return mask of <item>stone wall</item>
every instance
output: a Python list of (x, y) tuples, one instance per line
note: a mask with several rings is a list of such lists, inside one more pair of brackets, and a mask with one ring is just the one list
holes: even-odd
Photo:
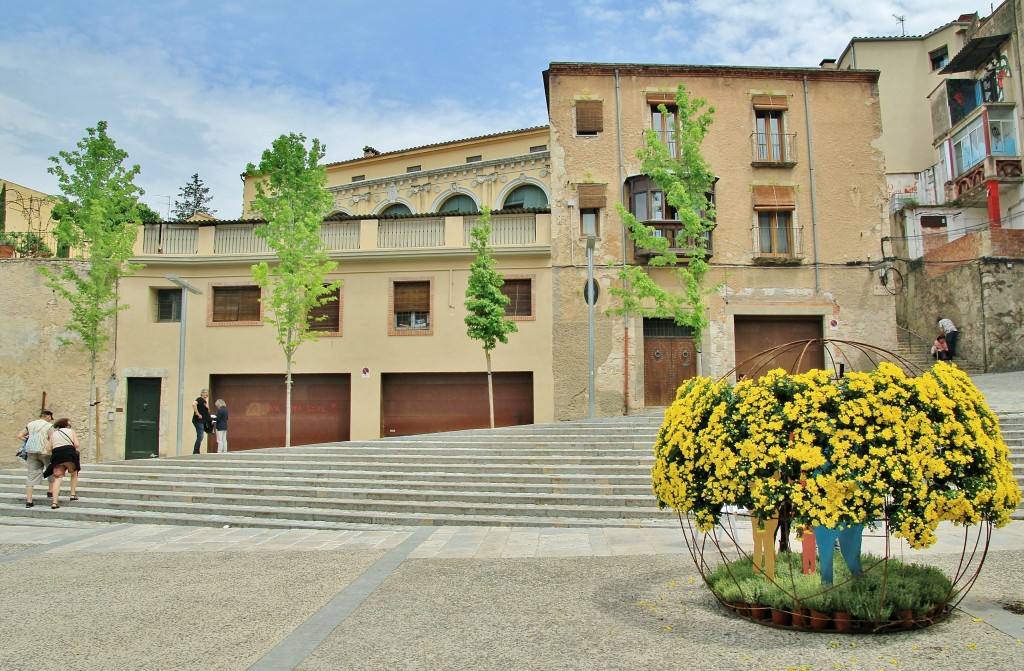
[[(36, 270), (41, 264), (56, 269), (67, 263), (83, 265), (75, 261), (43, 261), (24, 259), (0, 260), (0, 376), (4, 382), (0, 386), (0, 434), (6, 439), (0, 455), (0, 467), (20, 466), (24, 463), (15, 457), (18, 446), (15, 435), (28, 421), (37, 417), (42, 402), (53, 411), (56, 418), (68, 417), (80, 435), (83, 445), (83, 461), (96, 462), (96, 451), (87, 435), (89, 402), (89, 355), (72, 346), (60, 346), (60, 337), (71, 337), (65, 326), (70, 318), (70, 305), (45, 284), (45, 278)], [(106, 382), (112, 369), (113, 353), (100, 354), (96, 375), (103, 399), (106, 395)], [(101, 453), (107, 458), (115, 458), (113, 446), (105, 446)], [(103, 418), (109, 409), (104, 403), (100, 408)]]
[(928, 255), (905, 272), (905, 290), (898, 300), (898, 317), (909, 329), (928, 339), (937, 335), (937, 319), (947, 315), (959, 327), (958, 351), (966, 360), (987, 372), (1024, 371), (1024, 254), (1019, 253), (1024, 231), (994, 230), (970, 235), (942, 248), (941, 253)]

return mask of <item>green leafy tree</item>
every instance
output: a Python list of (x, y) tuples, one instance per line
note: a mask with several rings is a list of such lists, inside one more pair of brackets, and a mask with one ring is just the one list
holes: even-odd
[(178, 189), (180, 201), (176, 199), (173, 212), (176, 220), (186, 220), (200, 213), (212, 216), (216, 212), (206, 205), (214, 199), (209, 194), (210, 189), (204, 185), (203, 181), (199, 178), (198, 173), (194, 173), (186, 185)]
[[(120, 278), (131, 275), (143, 266), (127, 262), (132, 256), (140, 219), (137, 198), (144, 193), (133, 182), (140, 172), (139, 165), (124, 166), (128, 156), (107, 134), (107, 122), (99, 121), (76, 146), (74, 151), (63, 151), (49, 159), (53, 164), (47, 170), (57, 178), (61, 194), (55, 198), (54, 217), (57, 221), (55, 235), (59, 244), (82, 250), (83, 267), (65, 263), (58, 272), (44, 265), (38, 270), (47, 277), (46, 285), (71, 304), (71, 316), (66, 328), (77, 337), (76, 345), (90, 355), (90, 407), (95, 405), (95, 371), (98, 354), (106, 350), (113, 335), (112, 317), (117, 311), (127, 309), (128, 305), (118, 303), (117, 285)], [(94, 436), (93, 415), (89, 412), (89, 434)], [(66, 345), (73, 341), (62, 337), (61, 343)]]
[(485, 353), (487, 372), (490, 425), (493, 429), (495, 425), (491, 357), (491, 352), (498, 342), (508, 344), (508, 334), (518, 331), (516, 323), (506, 318), (506, 308), (511, 299), (500, 291), (504, 283), (503, 277), (495, 268), (496, 262), (488, 246), (491, 229), (490, 222), (490, 209), (485, 206), (482, 210), (482, 216), (478, 219), (479, 225), (471, 229), (471, 248), (478, 254), (470, 267), (465, 306), (469, 313), (465, 318), (469, 337), (480, 341)]
[(338, 265), (329, 259), (320, 236), (321, 223), (334, 202), (326, 188), (326, 169), (318, 163), (325, 153), (325, 147), (315, 138), (307, 151), (305, 135), (292, 133), (278, 137), (269, 149), (264, 151), (259, 165), (248, 164), (246, 174), (258, 177), (256, 184), (255, 210), (261, 213), (266, 223), (256, 227), (254, 234), (265, 239), (278, 258), (274, 266), (264, 262), (252, 266), (252, 278), (264, 291), (262, 301), (267, 308), (265, 320), (275, 327), (277, 340), (284, 352), (286, 361), (286, 413), (285, 444), (290, 447), (292, 372), (295, 352), (304, 341), (317, 341), (317, 332), (310, 329), (310, 315), (312, 310), (334, 300), (341, 281), (327, 283), (326, 278)]
[[(622, 300), (622, 306), (609, 311), (614, 314), (638, 314), (648, 317), (671, 318), (678, 324), (692, 327), (698, 343), (708, 324), (706, 296), (715, 289), (706, 287), (706, 278), (709, 268), (705, 234), (714, 227), (715, 208), (707, 196), (713, 189), (715, 177), (701, 151), (701, 144), (713, 121), (714, 108), (701, 98), (692, 98), (681, 83), (676, 91), (676, 142), (678, 157), (674, 155), (653, 128), (645, 130), (645, 145), (638, 153), (644, 173), (652, 178), (664, 192), (667, 203), (674, 207), (683, 229), (677, 239), (686, 241), (687, 248), (681, 257), (670, 249), (668, 239), (656, 235), (655, 229), (640, 222), (619, 203), (617, 209), (635, 246), (654, 253), (647, 264), (654, 268), (668, 268), (678, 287), (666, 288), (656, 281), (657, 273), (640, 266), (626, 266), (618, 273), (624, 287), (610, 287), (610, 292)], [(671, 114), (663, 104), (658, 107), (663, 115)]]

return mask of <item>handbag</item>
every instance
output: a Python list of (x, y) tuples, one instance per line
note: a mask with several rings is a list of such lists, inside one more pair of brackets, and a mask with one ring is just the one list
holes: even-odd
[(27, 460), (27, 452), (24, 445), (23, 445), (16, 454), (17, 457), (23, 460)]
[(34, 432), (29, 436), (22, 449), (27, 453), (37, 454), (43, 452), (45, 447), (43, 440), (44, 430)]
[(214, 433), (214, 423), (210, 420), (205, 420), (203, 425), (205, 433), (210, 434)]

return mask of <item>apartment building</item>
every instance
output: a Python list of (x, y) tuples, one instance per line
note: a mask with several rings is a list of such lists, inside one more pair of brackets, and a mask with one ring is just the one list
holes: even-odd
[[(552, 420), (551, 292), (548, 128), (544, 126), (390, 152), (366, 148), (363, 157), (327, 164), (328, 184), (336, 205), (322, 225), (323, 242), (339, 268), (328, 280), (342, 280), (336, 299), (318, 312), (319, 341), (301, 345), (294, 366), (292, 445), (488, 426), (485, 357), (479, 343), (466, 336), (464, 301), (472, 253), (469, 233), (484, 205), (493, 209), (491, 242), (511, 301), (507, 311), (520, 330), (493, 352), (496, 423), (500, 426)], [(251, 280), (251, 265), (274, 257), (263, 240), (254, 236), (253, 181), (245, 180), (243, 218), (234, 222), (210, 219), (147, 224), (138, 239), (136, 259), (146, 267), (121, 285), (121, 297), (133, 307), (119, 317), (117, 362), (127, 457), (191, 451), (195, 435), (190, 422), (191, 402), (205, 386), (229, 405), (231, 450), (284, 445), (285, 360), (271, 327), (265, 324), (260, 288)], [(177, 418), (184, 414), (183, 448), (177, 447)], [(179, 381), (185, 385), (183, 409), (176, 406)], [(167, 276), (184, 281), (202, 293), (187, 292)], [(179, 353), (184, 332), (184, 372), (179, 378)]]
[(974, 368), (991, 372), (1024, 368), (1020, 260), (1024, 255), (1024, 169), (1020, 145), (1021, 105), (1020, 0), (1006, 0), (988, 18), (969, 13), (921, 37), (853, 39), (838, 62), (838, 68), (872, 68), (880, 70), (883, 130), (881, 148), (885, 156), (892, 234), (883, 251), (895, 271), (899, 337), (913, 348), (925, 349), (936, 334), (938, 317), (947, 316), (962, 328), (957, 353)]
[[(881, 132), (877, 71), (810, 68), (553, 63), (544, 74), (551, 128), (552, 250), (556, 419), (585, 416), (590, 373), (587, 306), (582, 294), (587, 278), (583, 225), (596, 221), (596, 279), (600, 287), (595, 328), (595, 399), (599, 415), (615, 415), (670, 403), (678, 385), (693, 375), (736, 376), (760, 374), (766, 367), (747, 359), (762, 350), (799, 339), (828, 337), (888, 348), (895, 346), (893, 298), (868, 266), (880, 260), (881, 240), (889, 234), (882, 155), (876, 145)], [(625, 265), (646, 265), (649, 255), (629, 242), (614, 204), (620, 203), (682, 253), (686, 247), (677, 218), (657, 185), (639, 171), (644, 129), (654, 128), (672, 146), (675, 92), (680, 84), (715, 108), (714, 122), (702, 149), (717, 177), (713, 196), (718, 216), (710, 238), (710, 326), (697, 348), (696, 335), (665, 319), (606, 316), (615, 303), (606, 290), (620, 282), (617, 270)], [(789, 352), (774, 363), (794, 368), (865, 364), (856, 346), (832, 347)], [(665, 269), (648, 267), (649, 274), (667, 287), (672, 280)]]

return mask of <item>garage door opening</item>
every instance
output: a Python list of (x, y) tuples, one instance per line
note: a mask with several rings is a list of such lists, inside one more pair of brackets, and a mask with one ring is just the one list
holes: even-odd
[(735, 338), (735, 361), (738, 366), (736, 379), (760, 377), (770, 370), (780, 368), (792, 373), (803, 372), (816, 368), (824, 368), (824, 348), (821, 342), (812, 344), (804, 352), (802, 347), (794, 347), (768, 361), (760, 357), (749, 360), (767, 349), (797, 341), (823, 338), (823, 317), (758, 317), (736, 316), (734, 320)]
[[(382, 375), (381, 437), (490, 427), (486, 373), (392, 373)], [(495, 426), (509, 426), (533, 423), (533, 372), (495, 372), (493, 376)]]
[[(224, 398), (229, 411), (229, 451), (283, 446), (285, 442), (285, 411), (286, 391), (284, 374), (268, 375), (211, 375), (211, 409), (216, 398)], [(291, 445), (304, 445), (348, 440), (350, 436), (350, 376), (346, 374), (293, 374), (291, 430)], [(211, 439), (209, 449), (216, 450)]]

